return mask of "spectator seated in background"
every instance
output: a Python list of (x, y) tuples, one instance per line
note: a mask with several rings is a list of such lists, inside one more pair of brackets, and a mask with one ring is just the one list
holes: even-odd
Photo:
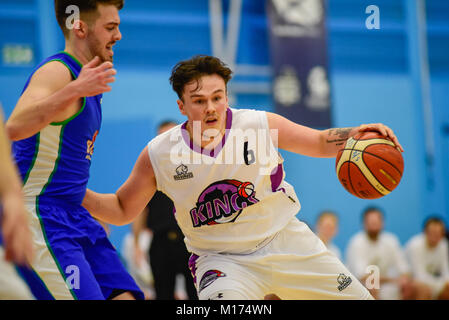
[(369, 207), (362, 212), (364, 230), (359, 232), (351, 238), (347, 249), (347, 266), (365, 285), (376, 299), (392, 300), (401, 299), (422, 299), (425, 294), (420, 286), (413, 282), (410, 273), (410, 269), (397, 237), (393, 234), (389, 232), (383, 231), (384, 225), (384, 217), (383, 213), (379, 208), (373, 207)]
[(334, 212), (326, 210), (321, 212), (318, 217), (316, 223), (315, 229), (316, 233), (330, 251), (335, 254), (340, 261), (342, 257), (340, 249), (332, 242), (338, 231), (338, 216)]
[(416, 279), (426, 285), (431, 292), (431, 298), (436, 299), (449, 300), (449, 291), (448, 242), (445, 236), (445, 225), (442, 219), (433, 215), (425, 220), (423, 233), (416, 235), (409, 240), (406, 245), (406, 255), (410, 262), (413, 274)]

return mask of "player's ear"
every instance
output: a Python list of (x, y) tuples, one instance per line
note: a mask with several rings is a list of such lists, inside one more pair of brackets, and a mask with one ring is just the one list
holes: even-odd
[(182, 100), (180, 99), (177, 100), (178, 107), (182, 115), (186, 115), (186, 113), (184, 109), (184, 104)]
[(76, 37), (83, 39), (85, 39), (87, 35), (88, 30), (88, 26), (87, 23), (81, 20), (75, 20), (73, 27), (73, 31)]

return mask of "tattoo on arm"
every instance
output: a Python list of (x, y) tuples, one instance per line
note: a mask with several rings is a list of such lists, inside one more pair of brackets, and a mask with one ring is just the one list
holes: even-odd
[(349, 127), (351, 128), (337, 128), (329, 129), (328, 132), (328, 137), (326, 140), (327, 143), (335, 143), (336, 146), (342, 145), (346, 142), (349, 137), (349, 134), (353, 128), (354, 127)]

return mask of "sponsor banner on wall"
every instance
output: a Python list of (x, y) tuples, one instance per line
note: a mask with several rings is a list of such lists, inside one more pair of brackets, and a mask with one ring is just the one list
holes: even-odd
[(324, 0), (267, 0), (267, 11), (269, 22), (271, 61), (273, 69), (273, 95), (275, 103), (276, 112), (297, 123), (317, 128), (326, 128), (331, 127), (331, 100), (328, 67), (326, 20), (326, 6)]

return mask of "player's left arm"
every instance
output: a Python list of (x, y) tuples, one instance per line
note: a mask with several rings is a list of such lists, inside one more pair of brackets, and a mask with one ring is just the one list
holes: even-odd
[(17, 168), (11, 159), (10, 143), (7, 137), (4, 125), (2, 109), (0, 107), (0, 202), (2, 209), (0, 206), (0, 230), (3, 235), (3, 239), (5, 251), (5, 259), (23, 265), (31, 263), (34, 255), (33, 253), (32, 236), (29, 227), (28, 217), (25, 206), (22, 189), (22, 183)]
[(129, 177), (116, 192), (115, 194), (100, 194), (88, 189), (83, 201), (82, 206), (88, 210), (92, 216), (102, 221), (115, 225), (124, 225), (131, 222), (142, 212), (149, 201), (153, 196), (156, 190), (156, 182), (154, 173), (148, 153), (148, 147), (145, 147), (139, 156), (133, 169)]
[(278, 148), (292, 152), (312, 157), (330, 158), (335, 157), (339, 151), (349, 138), (360, 132), (371, 131), (376, 131), (386, 137), (389, 137), (401, 151), (404, 151), (393, 131), (388, 127), (380, 123), (372, 124), (364, 124), (357, 127), (341, 128), (334, 128), (323, 130), (318, 130), (295, 123), (278, 114), (267, 112), (267, 117), (270, 130), (275, 132), (272, 137)]

